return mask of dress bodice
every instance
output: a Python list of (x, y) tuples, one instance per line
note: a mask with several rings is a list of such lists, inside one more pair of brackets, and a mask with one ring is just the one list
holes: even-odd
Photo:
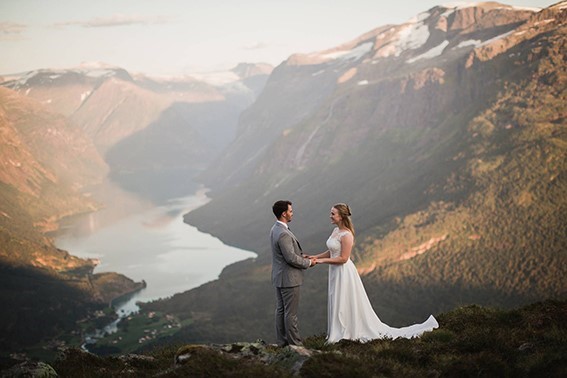
[(341, 252), (341, 238), (350, 232), (348, 230), (340, 231), (338, 227), (336, 227), (328, 239), (326, 243), (327, 247), (330, 252), (330, 257), (333, 258), (340, 256)]

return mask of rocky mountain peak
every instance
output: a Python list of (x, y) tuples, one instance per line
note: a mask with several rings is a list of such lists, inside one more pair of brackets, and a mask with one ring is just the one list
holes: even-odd
[(392, 27), (379, 34), (375, 38), (373, 61), (388, 58), (404, 58), (407, 64), (441, 55), (449, 51), (477, 45), (503, 34), (517, 27), (528, 20), (538, 9), (517, 8), (494, 2), (484, 2), (453, 6), (438, 6), (420, 14), (403, 24)]
[(447, 32), (456, 32), (463, 31), (467, 33), (483, 29), (512, 24), (517, 22), (521, 22), (534, 13), (539, 11), (539, 8), (524, 8), (516, 7), (495, 2), (482, 2), (480, 3), (471, 3), (455, 6), (440, 6), (432, 8), (429, 13), (438, 27)]
[(88, 65), (82, 65), (78, 67), (69, 69), (39, 69), (20, 74), (10, 75), (6, 77), (2, 85), (11, 89), (17, 90), (43, 86), (57, 86), (80, 85), (88, 83), (99, 83), (109, 78), (115, 78), (127, 81), (134, 81), (129, 73), (124, 69), (112, 66)]
[(334, 48), (308, 54), (294, 54), (285, 63), (291, 66), (314, 65), (326, 63), (335, 64), (353, 63), (358, 62), (376, 64), (378, 60), (403, 58), (409, 64), (421, 59), (440, 55), (445, 51), (473, 46), (496, 37), (518, 26), (523, 23), (540, 10), (539, 8), (525, 8), (515, 7), (494, 2), (482, 2), (457, 5), (443, 5), (434, 7), (417, 15), (403, 24), (395, 25), (386, 25), (375, 29), (349, 42)]

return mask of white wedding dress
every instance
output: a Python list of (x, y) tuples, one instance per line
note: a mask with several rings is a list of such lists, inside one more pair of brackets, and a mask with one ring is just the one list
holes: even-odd
[[(438, 327), (438, 322), (432, 315), (423, 323), (400, 328), (391, 327), (383, 323), (374, 312), (354, 263), (349, 259), (346, 263), (338, 265), (333, 264), (329, 265), (328, 318), (327, 343), (334, 343), (343, 339), (358, 340), (363, 342), (379, 338), (410, 338), (419, 336), (424, 332), (429, 331)], [(341, 250), (340, 238), (350, 231), (339, 231), (338, 226), (333, 231), (327, 242), (331, 258), (340, 256)]]

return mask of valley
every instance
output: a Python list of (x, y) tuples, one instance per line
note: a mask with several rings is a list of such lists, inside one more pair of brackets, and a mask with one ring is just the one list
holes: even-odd
[[(1, 153), (4, 164), (0, 172), (0, 252), (5, 288), (2, 300), (21, 311), (4, 314), (5, 334), (0, 348), (5, 352), (54, 336), (59, 329), (71, 330), (76, 321), (103, 307), (105, 287), (91, 286), (95, 262), (59, 249), (45, 233), (64, 217), (124, 204), (97, 201), (92, 189), (107, 177), (123, 191), (133, 192), (151, 206), (163, 206), (172, 198), (189, 195), (203, 184), (210, 200), (201, 207), (177, 213), (187, 224), (236, 248), (255, 252), (256, 257), (225, 266), (217, 280), (209, 280), (192, 289), (140, 304), (140, 312), (129, 320), (137, 336), (127, 340), (124, 332), (106, 340), (107, 353), (122, 353), (189, 343), (227, 343), (258, 340), (273, 342), (273, 290), (269, 283), (271, 260), (268, 233), (274, 221), (270, 206), (278, 199), (291, 199), (296, 213), (293, 228), (306, 252), (321, 253), (332, 228), (328, 220), (329, 207), (340, 201), (350, 205), (357, 234), (353, 257), (376, 313), (388, 324), (401, 326), (470, 305), (508, 309), (546, 300), (564, 301), (567, 297), (567, 229), (563, 215), (567, 212), (566, 110), (567, 67), (565, 54), (567, 6), (562, 2), (540, 11), (493, 3), (435, 6), (403, 24), (380, 26), (347, 43), (317, 52), (293, 55), (276, 67), (242, 66), (232, 72), (239, 80), (229, 86), (217, 86), (192, 78), (160, 80), (132, 74), (116, 66), (96, 70), (97, 75), (83, 67), (65, 73), (41, 71), (6, 80), (0, 88)], [(326, 331), (327, 270), (320, 266), (307, 271), (299, 310), (303, 335), (318, 336)], [(137, 346), (146, 321), (171, 328)], [(16, 335), (40, 318), (52, 325), (24, 340)], [(37, 297), (56, 303), (35, 314)], [(125, 283), (124, 292), (139, 288), (139, 277)]]

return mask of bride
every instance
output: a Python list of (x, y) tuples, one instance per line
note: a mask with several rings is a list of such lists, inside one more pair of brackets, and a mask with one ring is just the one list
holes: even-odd
[(329, 263), (328, 291), (328, 318), (327, 343), (333, 343), (346, 339), (364, 341), (380, 338), (410, 338), (419, 336), (424, 332), (429, 331), (438, 327), (438, 322), (432, 315), (423, 323), (400, 328), (391, 327), (382, 322), (374, 312), (356, 268), (350, 257), (354, 241), (354, 228), (350, 218), (351, 214), (349, 206), (341, 203), (333, 206), (330, 215), (331, 223), (336, 225), (326, 244), (329, 250), (314, 256), (309, 256), (317, 263)]

